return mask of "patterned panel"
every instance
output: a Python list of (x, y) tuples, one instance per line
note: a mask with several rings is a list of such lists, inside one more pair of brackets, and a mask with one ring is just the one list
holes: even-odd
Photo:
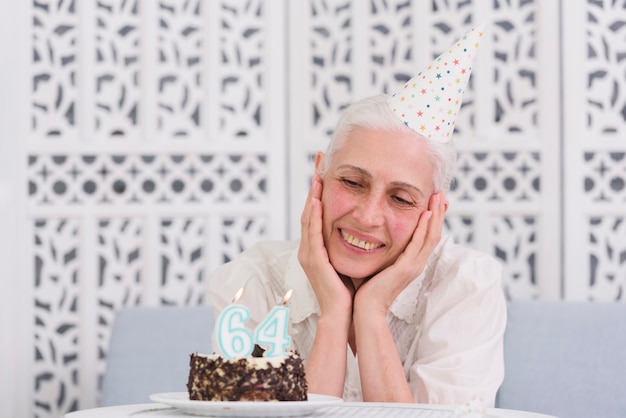
[(101, 379), (105, 369), (105, 361), (110, 338), (111, 328), (116, 313), (120, 308), (141, 305), (143, 288), (142, 278), (143, 256), (142, 252), (143, 224), (139, 219), (102, 219), (98, 225), (97, 248), (98, 263), (97, 278), (97, 294), (98, 300), (97, 311), (98, 321), (96, 325), (97, 329), (98, 371), (98, 385), (101, 386)]
[(252, 203), (267, 203), (267, 163), (265, 155), (243, 155), (239, 154), (223, 155), (109, 155), (34, 156), (29, 157), (29, 193), (31, 202), (40, 205), (81, 205), (88, 204), (115, 205), (134, 205), (148, 203), (170, 204), (175, 203), (201, 204)]
[(249, 248), (258, 241), (265, 238), (265, 233), (268, 221), (266, 216), (258, 216), (252, 217), (227, 217), (222, 220), (223, 231), (222, 232), (222, 245), (220, 249), (222, 252), (222, 262), (226, 263), (234, 258), (244, 250)]
[(507, 152), (488, 151), (483, 152), (460, 152), (457, 167), (457, 175), (453, 182), (450, 195), (451, 199), (468, 202), (500, 202), (505, 203), (538, 202), (540, 195), (540, 157), (538, 152), (511, 151)]
[(443, 232), (451, 236), (455, 243), (471, 247), (474, 243), (475, 227), (473, 219), (471, 216), (464, 216), (447, 214), (444, 221)]
[[(493, 24), (486, 29), (493, 40), (494, 83), (497, 87), (495, 101), (495, 113), (493, 121), (509, 133), (518, 133), (528, 135), (538, 135), (538, 79), (540, 74), (537, 53), (538, 44), (537, 39), (538, 28), (535, 17), (538, 13), (538, 2), (534, 1), (511, 2), (495, 1), (494, 6)], [(556, 86), (550, 89), (556, 92)]]
[[(507, 299), (525, 299), (537, 297), (538, 291), (536, 278), (537, 274), (537, 267), (536, 260), (538, 253), (537, 227), (535, 218), (530, 216), (505, 216), (491, 219), (493, 234), (491, 238), (493, 240), (492, 255), (502, 262), (503, 270), (503, 286)], [(476, 247), (475, 239), (476, 227), (474, 219), (470, 216), (448, 214), (445, 219), (444, 226), (444, 232), (452, 236), (456, 243), (470, 247)]]
[[(445, 51), (455, 42), (472, 28), (475, 24), (480, 23), (473, 20), (473, 2), (470, 0), (432, 0), (432, 37), (434, 44), (433, 53), (431, 59), (435, 58)], [(474, 119), (476, 110), (474, 104), (474, 77), (470, 77), (470, 79), (463, 96), (463, 101), (461, 110), (455, 122), (455, 135), (465, 134), (475, 127)], [(477, 68), (472, 74), (482, 71), (486, 71), (486, 69)]]
[[(536, 56), (537, 38), (537, 23), (535, 18), (539, 6), (535, 0), (518, 2), (498, 1), (493, 2), (492, 16), (485, 32), (492, 42), (494, 82), (496, 87), (493, 121), (510, 133), (535, 134), (537, 130), (538, 98), (538, 89), (537, 80), (539, 63)], [(433, 1), (435, 51), (433, 58), (441, 53), (473, 26), (479, 23), (472, 15), (473, 2), (464, 0), (451, 1), (447, 0)], [(463, 110), (457, 119), (455, 133), (462, 134), (474, 127), (475, 108), (474, 103), (474, 76), (470, 80), (468, 88), (464, 95)], [(479, 66), (474, 71), (478, 73), (492, 70)]]
[(221, 137), (231, 140), (244, 139), (254, 134), (259, 134), (265, 124), (263, 103), (267, 98), (266, 62), (262, 59), (268, 48), (267, 41), (266, 20), (263, 0), (251, 0), (243, 2), (220, 3), (220, 41), (219, 86), (220, 102), (219, 116), (220, 124), (219, 129)]
[(594, 217), (589, 220), (589, 247), (590, 277), (588, 298), (592, 301), (612, 302), (626, 299), (624, 293), (626, 289), (626, 217), (621, 216), (617, 217), (606, 216), (602, 217)]
[[(312, 179), (315, 172), (315, 160), (318, 150), (313, 152), (308, 152), (303, 160), (303, 167), (307, 168), (304, 173), (302, 185), (303, 189), (307, 194), (309, 190), (312, 183)], [(298, 209), (303, 209), (305, 202), (304, 200), (296, 203), (299, 204)]]
[(78, 48), (77, 34), (78, 20), (75, 1), (50, 1), (43, 0), (33, 2), (32, 53), (33, 90), (30, 99), (32, 103), (32, 131), (36, 138), (62, 137), (64, 139), (77, 137), (77, 130), (75, 116), (78, 92), (76, 84), (78, 62), (77, 58)]
[(478, 22), (473, 22), (473, 10), (475, 6), (475, 1), (469, 0), (432, 0), (432, 16), (430, 16), (432, 23), (434, 50), (431, 58), (434, 59), (466, 33)]
[(504, 289), (508, 299), (519, 298), (526, 299), (538, 297), (537, 280), (538, 230), (536, 219), (531, 216), (504, 216), (493, 220), (494, 256), (502, 261), (504, 272)]
[(59, 417), (70, 411), (78, 409), (80, 392), (79, 371), (80, 320), (79, 313), (79, 228), (77, 220), (43, 220), (35, 222), (34, 251), (35, 274), (34, 291), (35, 337), (33, 373), (34, 385), (33, 402), (35, 417)]
[(601, 203), (605, 204), (626, 203), (626, 152), (622, 151), (618, 152), (601, 152), (588, 152), (584, 153), (584, 157), (585, 163), (583, 167), (585, 171), (584, 176), (584, 196), (588, 201), (588, 203)]
[(311, 125), (314, 131), (312, 137), (321, 140), (331, 135), (334, 130), (338, 113), (353, 101), (352, 57), (353, 51), (351, 4), (350, 0), (310, 0), (311, 16), (310, 36), (312, 60), (311, 79), (311, 90), (314, 94), (312, 106)]
[(396, 91), (419, 70), (414, 64), (413, 36), (414, 32), (414, 24), (411, 3), (404, 0), (391, 1), (377, 0), (372, 0), (371, 12), (372, 16), (371, 27), (368, 28), (371, 39), (371, 62), (372, 66), (371, 77), (366, 81), (371, 85), (372, 91), (379, 93), (392, 93)]
[(626, 133), (626, 65), (626, 44), (624, 40), (626, 36), (626, 6), (625, 2), (588, 0), (586, 7), (587, 24), (584, 28), (587, 33), (587, 58), (585, 65), (587, 78), (586, 105), (587, 127), (591, 134), (596, 134), (601, 138), (603, 134), (612, 137), (617, 136), (623, 138)]
[(140, 82), (139, 78), (140, 58), (140, 20), (138, 0), (99, 0), (96, 7), (95, 38), (96, 69), (95, 80), (95, 130), (100, 138), (122, 137), (136, 139), (139, 134), (139, 120)]
[(159, 1), (158, 65), (156, 69), (158, 81), (157, 99), (158, 103), (157, 126), (159, 135), (166, 139), (175, 139), (183, 137), (198, 137), (202, 134), (199, 129), (201, 112), (201, 101), (202, 95), (201, 84), (202, 54), (203, 42), (202, 19), (200, 15), (200, 0), (180, 2), (171, 0), (167, 1)]
[(204, 218), (174, 218), (161, 220), (159, 255), (160, 260), (159, 295), (160, 303), (164, 305), (196, 305), (202, 303), (204, 299), (205, 287), (204, 269), (206, 265), (205, 243), (206, 233), (206, 222)]

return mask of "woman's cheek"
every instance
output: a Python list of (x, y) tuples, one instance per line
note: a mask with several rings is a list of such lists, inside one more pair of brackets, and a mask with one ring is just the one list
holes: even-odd
[(402, 217), (394, 222), (391, 233), (395, 238), (396, 241), (400, 243), (403, 249), (407, 246), (410, 241), (417, 226), (417, 222), (412, 218), (406, 218)]
[(325, 185), (325, 186), (322, 196), (322, 205), (323, 213), (322, 211), (323, 234), (326, 244), (328, 244), (328, 240), (331, 236), (334, 228), (334, 224), (342, 215), (345, 211), (344, 207), (345, 205), (345, 198), (339, 189), (330, 185)]
[(324, 205), (325, 213), (328, 211), (334, 215), (343, 213), (345, 211), (350, 207), (350, 203), (351, 199), (349, 195), (342, 187), (338, 187), (332, 184), (325, 188), (324, 191), (322, 202)]

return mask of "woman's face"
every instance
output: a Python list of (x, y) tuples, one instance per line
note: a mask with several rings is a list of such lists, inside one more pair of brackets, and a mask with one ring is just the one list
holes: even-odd
[(342, 147), (336, 151), (325, 173), (322, 196), (323, 212), (323, 237), (332, 264), (339, 273), (355, 279), (367, 278), (394, 263), (411, 238), (421, 213), (428, 209), (429, 198), (434, 192), (432, 177), (434, 167), (423, 143), (410, 134), (368, 130), (359, 127), (348, 134)]

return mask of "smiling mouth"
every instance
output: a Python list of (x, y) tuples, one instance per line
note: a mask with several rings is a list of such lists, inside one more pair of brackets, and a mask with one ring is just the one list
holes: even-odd
[(344, 240), (353, 246), (367, 251), (382, 247), (384, 245), (380, 243), (373, 243), (364, 241), (357, 238), (353, 236), (342, 230), (340, 230), (342, 236)]

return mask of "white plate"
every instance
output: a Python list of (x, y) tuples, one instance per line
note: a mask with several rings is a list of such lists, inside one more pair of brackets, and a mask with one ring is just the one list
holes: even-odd
[(204, 416), (229, 417), (257, 417), (280, 416), (306, 416), (321, 408), (343, 402), (341, 398), (326, 395), (308, 394), (308, 401), (263, 402), (245, 401), (207, 401), (189, 400), (188, 392), (157, 393), (150, 396), (152, 401), (168, 405), (188, 414)]

